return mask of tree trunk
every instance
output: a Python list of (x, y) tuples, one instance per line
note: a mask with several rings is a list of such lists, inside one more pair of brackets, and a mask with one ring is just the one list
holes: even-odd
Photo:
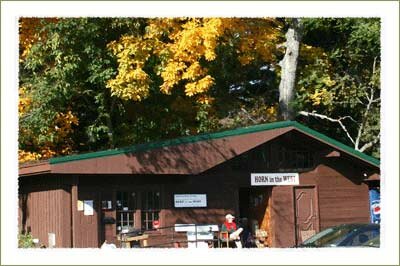
[(286, 50), (284, 58), (278, 63), (281, 67), (281, 79), (279, 87), (279, 99), (280, 115), (283, 120), (291, 120), (294, 116), (293, 111), (290, 105), (294, 98), (294, 94), (296, 75), (297, 65), (299, 53), (299, 47), (301, 35), (300, 19), (294, 18), (291, 22), (288, 30), (286, 34), (286, 40), (285, 44)]

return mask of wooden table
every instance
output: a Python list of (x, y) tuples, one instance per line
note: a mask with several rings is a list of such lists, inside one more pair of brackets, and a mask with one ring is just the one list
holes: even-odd
[(147, 241), (149, 236), (146, 234), (142, 234), (144, 235), (134, 236), (118, 236), (118, 240), (122, 242), (125, 246), (127, 248), (131, 248), (131, 242), (135, 241), (139, 241), (140, 243), (140, 247), (146, 247), (147, 245)]

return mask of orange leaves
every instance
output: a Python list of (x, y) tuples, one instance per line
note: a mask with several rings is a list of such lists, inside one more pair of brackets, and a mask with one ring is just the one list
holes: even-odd
[(73, 115), (71, 111), (68, 111), (66, 114), (62, 113), (58, 113), (56, 116), (55, 124), (54, 129), (57, 133), (58, 138), (62, 139), (66, 137), (71, 133), (73, 132), (72, 126), (74, 125), (78, 125), (79, 124), (78, 119), (77, 117)]
[(55, 18), (20, 18), (19, 23), (19, 34), (20, 56), (20, 60), (23, 60), (28, 54), (32, 46), (36, 41), (41, 39), (45, 37), (45, 33), (40, 31), (42, 23), (41, 25), (42, 20), (49, 22), (55, 22), (59, 19)]
[(55, 135), (54, 140), (40, 145), (36, 141), (27, 146), (34, 146), (38, 151), (27, 151), (20, 149), (18, 153), (19, 153), (19, 162), (22, 163), (30, 161), (34, 161), (44, 159), (48, 159), (56, 155), (66, 155), (72, 153), (72, 147), (71, 149), (73, 143), (70, 137), (74, 131), (73, 126), (77, 126), (79, 122), (78, 118), (70, 111), (64, 113), (58, 113), (56, 116), (52, 126), (49, 127), (45, 133), (48, 135)]
[(197, 97), (197, 102), (201, 104), (209, 105), (212, 104), (215, 99), (212, 97), (205, 95), (199, 95), (198, 99)]

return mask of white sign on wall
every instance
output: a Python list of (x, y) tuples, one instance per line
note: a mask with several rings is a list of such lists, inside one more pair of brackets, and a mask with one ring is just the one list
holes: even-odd
[(93, 200), (85, 200), (83, 201), (84, 205), (84, 215), (88, 216), (89, 215), (93, 215), (94, 212), (93, 207)]
[(252, 173), (251, 176), (251, 185), (254, 186), (263, 186), (282, 185), (298, 185), (299, 183), (299, 174), (297, 173)]
[(178, 208), (187, 207), (207, 207), (207, 195), (205, 194), (174, 194), (174, 207)]

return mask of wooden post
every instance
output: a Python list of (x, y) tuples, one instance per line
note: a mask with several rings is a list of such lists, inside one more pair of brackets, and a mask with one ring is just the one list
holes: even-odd
[(74, 176), (72, 179), (71, 194), (71, 212), (72, 226), (71, 230), (72, 244), (72, 248), (77, 247), (77, 220), (78, 214), (77, 210), (78, 192), (78, 177)]

